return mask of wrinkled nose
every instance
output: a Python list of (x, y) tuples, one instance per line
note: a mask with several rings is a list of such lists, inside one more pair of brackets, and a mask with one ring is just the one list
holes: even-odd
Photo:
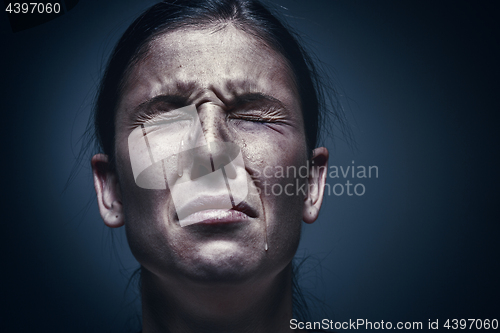
[(198, 114), (203, 132), (205, 137), (206, 142), (227, 142), (231, 141), (231, 137), (227, 127), (226, 118), (226, 111), (220, 106), (213, 103), (208, 102), (202, 104), (198, 106)]
[(231, 166), (231, 161), (236, 157), (239, 152), (235, 146), (227, 143), (232, 141), (231, 135), (227, 127), (225, 110), (218, 106), (212, 103), (204, 103), (198, 107), (198, 115), (201, 126), (201, 133), (192, 133), (191, 139), (196, 141), (194, 145), (196, 148), (192, 149), (186, 158), (183, 158), (184, 169), (189, 173), (189, 177), (193, 180), (225, 167), (226, 176), (231, 179), (236, 177), (236, 171)]

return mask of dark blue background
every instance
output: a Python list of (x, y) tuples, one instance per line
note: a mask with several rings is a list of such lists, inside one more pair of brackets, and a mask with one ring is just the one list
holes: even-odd
[[(305, 227), (299, 256), (311, 255), (301, 276), (305, 291), (320, 299), (315, 301), (315, 319), (328, 318), (339, 321), (362, 318), (374, 321), (422, 321), (452, 318), (500, 318), (499, 293), (498, 135), (499, 117), (499, 12), (492, 1), (310, 1), (277, 0), (286, 16), (326, 65), (334, 69), (336, 83), (359, 149), (355, 150), (339, 140), (326, 142), (331, 152), (330, 165), (345, 166), (353, 165), (378, 165), (379, 178), (349, 180), (366, 186), (364, 196), (326, 196), (319, 221)], [(138, 305), (134, 286), (125, 291), (129, 276), (137, 266), (127, 247), (123, 228), (112, 232), (103, 226), (95, 204), (88, 157), (67, 190), (63, 191), (80, 148), (79, 139), (84, 132), (96, 87), (106, 58), (120, 34), (149, 1), (98, 1), (82, 0), (69, 13), (42, 25), (13, 35), (4, 14), (0, 14), (1, 47), (2, 183), (2, 251), (0, 332), (119, 332), (132, 325)], [(329, 179), (331, 185), (346, 179)]]

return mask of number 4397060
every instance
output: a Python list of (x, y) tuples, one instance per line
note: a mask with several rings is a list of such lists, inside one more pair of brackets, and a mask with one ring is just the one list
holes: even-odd
[(448, 329), (479, 329), (477, 330), (486, 329), (486, 330), (491, 329), (496, 330), (499, 326), (498, 319), (482, 319), (484, 320), (478, 319), (448, 319), (443, 326)]
[(28, 13), (35, 14), (33, 13), (44, 14), (59, 13), (61, 9), (61, 5), (58, 3), (9, 3), (6, 8), (6, 12), (11, 13), (17, 14), (21, 13), (25, 14)]

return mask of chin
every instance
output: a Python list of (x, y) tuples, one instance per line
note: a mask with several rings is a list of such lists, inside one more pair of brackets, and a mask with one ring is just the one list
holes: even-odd
[(256, 246), (245, 246), (236, 242), (219, 240), (198, 246), (198, 252), (192, 254), (194, 258), (188, 260), (191, 267), (186, 267), (189, 272), (188, 274), (192, 280), (204, 283), (211, 283), (236, 284), (244, 282), (256, 277), (262, 269), (265, 254), (263, 250), (259, 253), (256, 249)]

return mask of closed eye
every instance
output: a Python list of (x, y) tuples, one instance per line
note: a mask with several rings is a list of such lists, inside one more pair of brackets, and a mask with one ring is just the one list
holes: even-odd
[(260, 106), (254, 109), (251, 105), (247, 105), (249, 106), (243, 108), (231, 111), (228, 115), (228, 118), (233, 119), (252, 122), (261, 123), (281, 123), (286, 121), (285, 111), (280, 107), (272, 105), (270, 106)]
[(271, 120), (263, 118), (263, 117), (251, 115), (231, 115), (227, 118), (231, 119), (243, 121), (246, 121), (258, 123), (265, 123), (272, 122)]
[(137, 106), (131, 114), (132, 118), (131, 120), (134, 124), (136, 126), (141, 124), (152, 120), (158, 116), (175, 110), (187, 105), (186, 102), (186, 98), (182, 96), (172, 95), (159, 95), (144, 102)]

